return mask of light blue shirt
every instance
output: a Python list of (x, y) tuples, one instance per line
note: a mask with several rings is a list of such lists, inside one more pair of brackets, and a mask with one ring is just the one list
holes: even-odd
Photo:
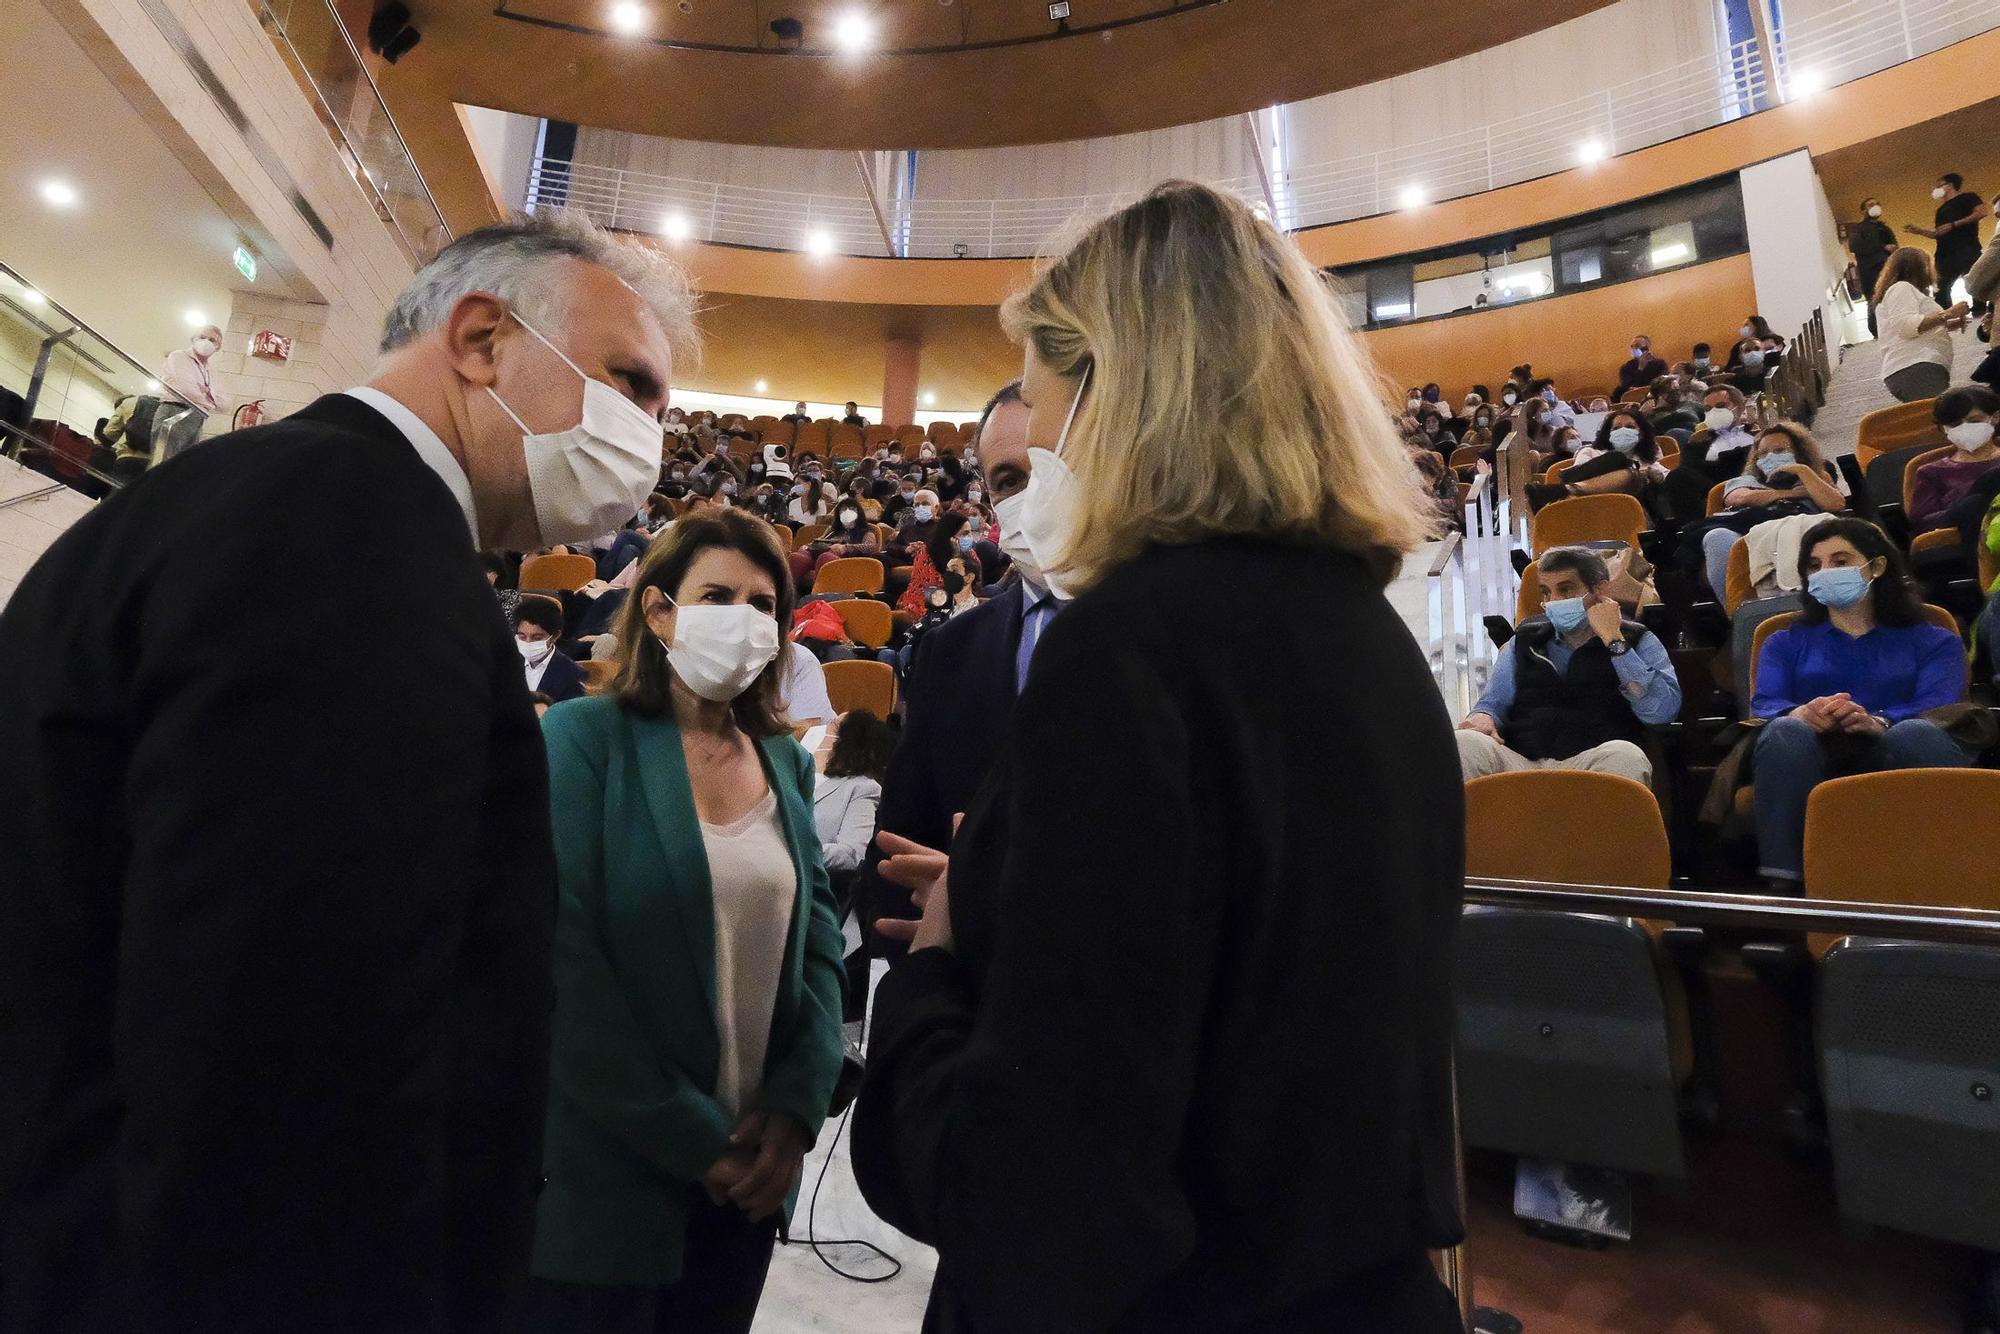
[(1033, 654), (1040, 638), (1047, 625), (1062, 608), (1065, 603), (1048, 590), (1024, 579), (1022, 587), (1023, 601), (1021, 632), (1016, 661), (1016, 685), (1017, 695), (1024, 689)]
[[(1682, 695), (1668, 652), (1656, 636), (1648, 630), (1628, 652), (1613, 658), (1614, 669), (1636, 717), (1644, 724), (1661, 725), (1674, 721), (1680, 711)], [(1511, 643), (1499, 656), (1487, 688), (1471, 711), (1485, 714), (1503, 726), (1516, 698), (1516, 647)], [(1564, 676), (1576, 649), (1559, 633), (1549, 642), (1548, 658), (1559, 676)]]

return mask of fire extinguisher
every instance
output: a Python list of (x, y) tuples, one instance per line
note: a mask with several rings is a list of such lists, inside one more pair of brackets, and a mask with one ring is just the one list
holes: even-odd
[(238, 407), (232, 416), (232, 429), (243, 429), (261, 424), (264, 418), (264, 400), (260, 399), (248, 402)]

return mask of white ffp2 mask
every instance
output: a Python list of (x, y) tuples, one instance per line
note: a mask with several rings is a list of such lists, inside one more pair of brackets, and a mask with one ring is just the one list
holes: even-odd
[(1074, 532), (1080, 500), (1080, 485), (1061, 453), (1089, 383), (1091, 371), (1087, 366), (1053, 449), (1029, 448), (1030, 474), (1027, 486), (1015, 498), (1019, 533), (1050, 592), (1065, 600), (1075, 595), (1075, 586), (1069, 577), (1051, 572), (1066, 552)]
[(673, 642), (661, 641), (673, 671), (692, 692), (712, 702), (730, 702), (749, 688), (781, 649), (781, 639), (775, 618), (747, 604), (681, 606), (667, 599), (677, 609)]
[(523, 433), (523, 447), (531, 498), (543, 545), (580, 541), (616, 529), (640, 509), (658, 477), (664, 434), (662, 425), (611, 386), (584, 374), (569, 357), (515, 312), (510, 315), (584, 380), (581, 420), (565, 431), (533, 433), (489, 385), (486, 391)]

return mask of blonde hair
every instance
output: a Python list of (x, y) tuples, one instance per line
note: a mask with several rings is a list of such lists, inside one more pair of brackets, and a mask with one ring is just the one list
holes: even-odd
[(1089, 228), (1063, 256), (1040, 263), (1035, 282), (1001, 309), (1004, 329), (1061, 377), (1090, 380), (1064, 446), (1064, 458), (1078, 478), (1080, 497), (1072, 537), (1055, 568), (1088, 585), (1150, 544), (1186, 544), (1221, 535), (1254, 535), (1331, 546), (1365, 557), (1383, 582), (1434, 529), (1437, 515), (1381, 406), (1381, 382), (1339, 312), (1327, 282), (1290, 241), (1239, 201), (1196, 183), (1173, 181)]

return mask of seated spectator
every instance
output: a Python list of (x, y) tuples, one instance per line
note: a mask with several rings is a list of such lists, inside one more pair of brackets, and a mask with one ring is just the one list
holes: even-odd
[(504, 620), (511, 625), (521, 596), (517, 584), (517, 573), (503, 552), (485, 551), (479, 556), (489, 584), (493, 590)]
[(1680, 463), (1672, 470), (1663, 489), (1665, 511), (1682, 524), (1699, 523), (1705, 517), (1707, 494), (1714, 484), (1742, 474), (1756, 434), (1749, 428), (1755, 410), (1746, 396), (1731, 384), (1713, 385), (1701, 397), (1704, 413), (1702, 423), (1683, 444)]
[(1441, 417), (1449, 420), (1454, 415), (1451, 405), (1445, 400), (1440, 387), (1435, 381), (1425, 385), (1421, 391), (1422, 402), (1435, 406)]
[(857, 403), (850, 401), (845, 404), (845, 413), (841, 424), (859, 429), (864, 429), (870, 425), (869, 421), (859, 413)]
[(1633, 338), (1628, 356), (1618, 370), (1618, 385), (1621, 392), (1649, 385), (1669, 372), (1665, 361), (1653, 354), (1649, 335), (1639, 334)]
[(642, 526), (649, 535), (656, 536), (670, 527), (676, 515), (669, 496), (662, 492), (656, 491), (649, 495), (641, 519)]
[(1963, 767), (1971, 760), (1943, 729), (1921, 715), (1964, 698), (1964, 648), (1956, 633), (1925, 622), (1899, 553), (1879, 529), (1858, 518), (1834, 518), (1812, 528), (1801, 544), (1800, 571), (1805, 583), (1800, 622), (1770, 635), (1758, 659), (1752, 716), (1769, 720), (1754, 744), (1754, 792), (1761, 875), (1791, 893), (1802, 879), (1804, 826), (1809, 795), (1817, 783), (1835, 775), (1902, 768)]
[(1537, 396), (1546, 404), (1545, 414), (1551, 427), (1574, 425), (1576, 412), (1568, 403), (1559, 398), (1554, 380), (1548, 377), (1538, 377), (1530, 383), (1530, 395)]
[(1500, 653), (1488, 686), (1457, 732), (1462, 769), (1466, 779), (1533, 768), (1579, 769), (1616, 774), (1648, 784), (1652, 766), (1640, 746), (1645, 726), (1669, 723), (1679, 714), (1682, 693), (1668, 653), (1656, 636), (1639, 624), (1624, 619), (1619, 604), (1609, 596), (1609, 571), (1602, 556), (1586, 548), (1559, 548), (1543, 554), (1534, 569), (1543, 597), (1543, 613), (1524, 622)]
[(1594, 446), (1588, 455), (1578, 454), (1579, 462), (1565, 471), (1556, 483), (1528, 483), (1527, 494), (1531, 507), (1538, 509), (1557, 500), (1582, 495), (1622, 493), (1643, 497), (1666, 477), (1650, 419), (1632, 407), (1608, 412), (1601, 421)]
[(1706, 380), (1714, 369), (1711, 344), (1704, 342), (1698, 342), (1693, 345), (1690, 351), (1690, 364), (1696, 377)]
[[(1953, 448), (1953, 453), (1920, 466), (1916, 471), (1907, 518), (1913, 535), (1939, 528), (1958, 526), (1951, 510), (1975, 491), (1982, 479), (2000, 469), (2000, 451), (1994, 440), (1996, 418), (2000, 420), (2000, 396), (1983, 386), (1973, 385), (1951, 389), (1936, 398), (1932, 415)], [(1982, 515), (1994, 492), (1990, 486), (1979, 499), (1978, 512)]]
[(794, 729), (835, 722), (836, 718), (826, 686), (823, 666), (813, 653), (788, 639), (781, 647), (781, 671), (779, 677), (779, 711)]
[(1458, 482), (1455, 474), (1448, 468), (1440, 455), (1428, 448), (1412, 448), (1410, 454), (1426, 492), (1430, 494), (1437, 509), (1441, 528), (1447, 529), (1458, 525), (1460, 516)]
[(1673, 434), (1684, 447), (1696, 429), (1702, 425), (1702, 412), (1687, 401), (1679, 379), (1671, 374), (1655, 378), (1651, 388), (1650, 419), (1656, 434)]
[(815, 582), (818, 568), (833, 560), (851, 557), (881, 557), (880, 537), (866, 518), (859, 503), (850, 496), (835, 513), (833, 526), (825, 536), (790, 554), (790, 561), (796, 584), (802, 590), (809, 590)]
[(841, 888), (841, 878), (859, 871), (873, 837), (882, 784), (897, 743), (897, 732), (871, 711), (856, 708), (841, 716), (823, 753), (822, 777), (813, 790), (815, 822), (828, 872), (835, 877), (836, 890)]
[(584, 694), (582, 673), (576, 663), (556, 647), (565, 626), (562, 606), (552, 598), (530, 594), (520, 599), (514, 614), (516, 644), (524, 663), (526, 689), (544, 693), (558, 703)]
[(800, 426), (810, 424), (812, 420), (807, 410), (807, 405), (803, 400), (796, 403), (794, 412), (785, 415), (781, 420), (795, 426)]
[(1724, 509), (1699, 525), (1703, 568), (1711, 590), (1719, 599), (1723, 595), (1730, 552), (1738, 538), (1767, 521), (1799, 515), (1837, 513), (1846, 507), (1846, 498), (1838, 488), (1839, 474), (1811, 433), (1796, 422), (1780, 421), (1756, 436), (1742, 475), (1724, 483)]
[(924, 595), (943, 582), (942, 571), (955, 547), (955, 538), (965, 522), (963, 514), (942, 514), (934, 491), (920, 491), (908, 513), (910, 517), (884, 549), (888, 558), (896, 563), (889, 571), (886, 591), (897, 607), (914, 618), (923, 614), (925, 608)]
[(800, 527), (830, 523), (837, 493), (832, 486), (810, 478), (800, 480), (794, 487), (786, 516), (793, 525)]

